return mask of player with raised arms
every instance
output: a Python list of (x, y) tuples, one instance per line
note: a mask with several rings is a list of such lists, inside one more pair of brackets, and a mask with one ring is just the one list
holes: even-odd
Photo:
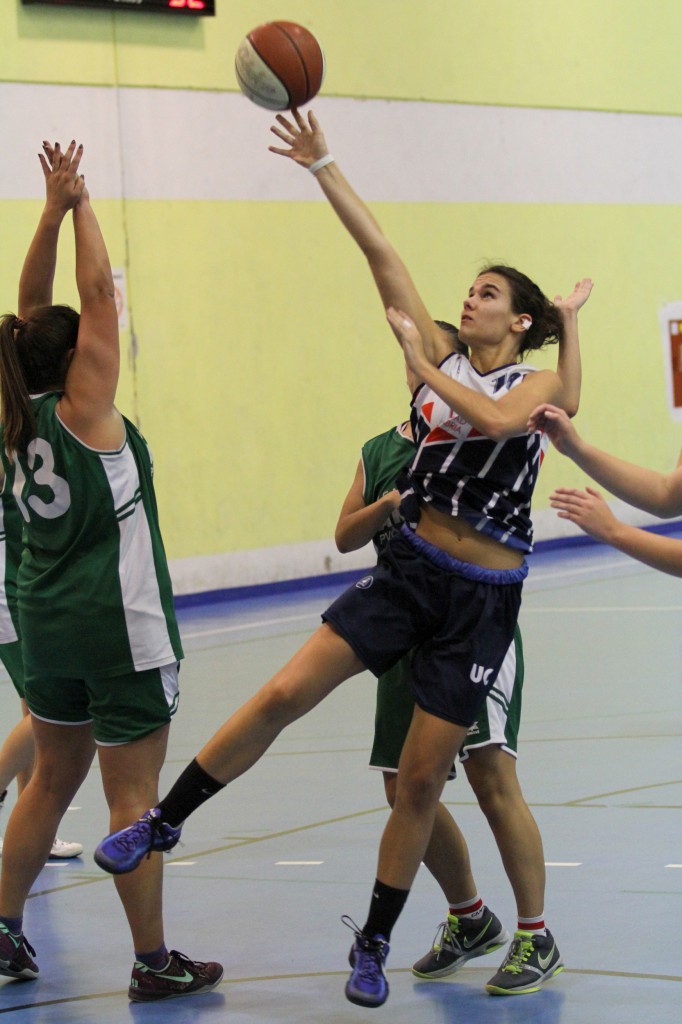
[[(371, 1008), (383, 1004), (389, 993), (383, 970), (390, 938), (428, 844), (441, 791), (454, 758), (492, 685), (513, 639), (532, 540), (530, 503), (543, 451), (542, 433), (525, 430), (529, 415), (542, 401), (564, 406), (562, 379), (552, 370), (536, 371), (521, 359), (528, 352), (560, 339), (567, 327), (564, 315), (527, 276), (505, 265), (486, 266), (471, 284), (463, 303), (459, 331), (472, 359), (453, 353), (450, 336), (432, 320), (404, 264), (331, 156), (314, 113), (306, 120), (296, 111), (291, 119), (279, 115), (273, 130), (281, 144), (271, 149), (313, 173), (338, 217), (366, 256), (388, 318), (408, 366), (422, 384), (413, 401), (412, 416), (416, 453), (408, 474), (413, 509), (400, 533), (390, 539), (375, 569), (351, 586), (323, 614), (323, 624), (281, 670), (223, 724), (181, 775), (167, 796), (132, 826), (103, 840), (95, 854), (99, 865), (115, 873), (133, 870), (151, 849), (170, 849), (178, 840), (182, 823), (198, 806), (252, 766), (286, 726), (311, 710), (343, 681), (367, 668), (378, 677), (413, 647), (413, 691), (416, 707), (401, 759), (396, 798), (380, 844), (378, 868), (366, 923), (356, 933), (351, 956), (352, 972), (345, 989), (348, 1000)], [(540, 984), (560, 970), (561, 958), (549, 932), (517, 946), (516, 973), (530, 972)], [(579, 308), (589, 294), (590, 282), (580, 282), (569, 316), (573, 330)]]

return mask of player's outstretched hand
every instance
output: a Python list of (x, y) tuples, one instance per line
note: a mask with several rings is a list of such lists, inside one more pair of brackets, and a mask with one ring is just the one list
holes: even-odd
[(286, 144), (286, 148), (270, 146), (269, 151), (292, 159), (297, 163), (307, 168), (328, 153), (325, 137), (313, 112), (309, 111), (307, 121), (298, 110), (294, 109), (291, 115), (294, 121), (282, 114), (278, 114), (276, 118), (278, 123), (270, 128), (271, 132)]
[(601, 494), (592, 488), (588, 487), (584, 490), (572, 488), (557, 488), (550, 496), (550, 506), (558, 511), (559, 518), (566, 519), (578, 525), (584, 532), (597, 539), (611, 544), (620, 521), (614, 515)]

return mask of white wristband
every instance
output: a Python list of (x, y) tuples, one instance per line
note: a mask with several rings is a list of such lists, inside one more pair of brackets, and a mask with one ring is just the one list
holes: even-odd
[(334, 162), (334, 158), (332, 154), (327, 154), (315, 161), (308, 169), (312, 175), (316, 175), (318, 171), (332, 162)]

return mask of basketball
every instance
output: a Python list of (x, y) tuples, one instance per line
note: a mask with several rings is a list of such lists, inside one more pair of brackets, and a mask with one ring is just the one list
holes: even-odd
[(301, 25), (286, 21), (273, 21), (259, 26), (248, 33), (238, 47), (235, 63), (236, 76), (241, 91), (255, 104), (271, 110), (287, 110), (304, 105), (314, 98), (320, 90), (325, 74), (325, 60), (323, 52), (315, 36)]

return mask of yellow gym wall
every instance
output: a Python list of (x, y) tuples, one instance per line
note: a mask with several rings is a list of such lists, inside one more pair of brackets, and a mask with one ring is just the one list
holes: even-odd
[[(589, 274), (597, 285), (582, 318), (584, 385), (579, 425), (591, 441), (660, 470), (675, 463), (681, 434), (668, 409), (658, 310), (682, 296), (677, 257), (682, 219), (674, 185), (681, 152), (669, 146), (682, 112), (682, 90), (673, 40), (682, 34), (682, 7), (677, 0), (303, 0), (217, 0), (218, 17), (168, 22), (163, 16), (20, 6), (19, 0), (5, 0), (0, 11), (3, 52), (0, 101), (7, 164), (0, 174), (0, 281), (5, 309), (13, 308), (21, 262), (41, 207), (41, 177), (36, 155), (43, 133), (77, 134), (86, 145), (84, 168), (115, 267), (126, 267), (130, 329), (124, 332), (119, 406), (140, 424), (154, 451), (162, 525), (178, 591), (189, 592), (340, 570), (352, 563), (335, 554), (330, 538), (363, 441), (408, 414), (402, 364), (363, 260), (303, 172), (267, 152), (272, 116), (237, 94), (232, 57), (241, 38), (255, 25), (278, 17), (300, 22), (318, 34), (327, 56), (327, 78), (316, 108), (330, 129), (329, 144), (403, 256), (435, 317), (457, 321), (462, 298), (479, 264), (492, 257), (519, 265), (551, 295)], [(541, 537), (559, 532), (546, 498), (556, 484), (582, 481), (572, 464), (552, 452), (545, 462), (535, 500)], [(572, 132), (588, 154), (555, 190), (551, 160)], [(65, 225), (55, 297), (75, 303), (71, 238)], [(484, 168), (490, 150), (490, 181), (461, 179), (470, 163)], [(627, 177), (628, 142), (638, 171)], [(554, 366), (554, 351), (541, 360)]]

